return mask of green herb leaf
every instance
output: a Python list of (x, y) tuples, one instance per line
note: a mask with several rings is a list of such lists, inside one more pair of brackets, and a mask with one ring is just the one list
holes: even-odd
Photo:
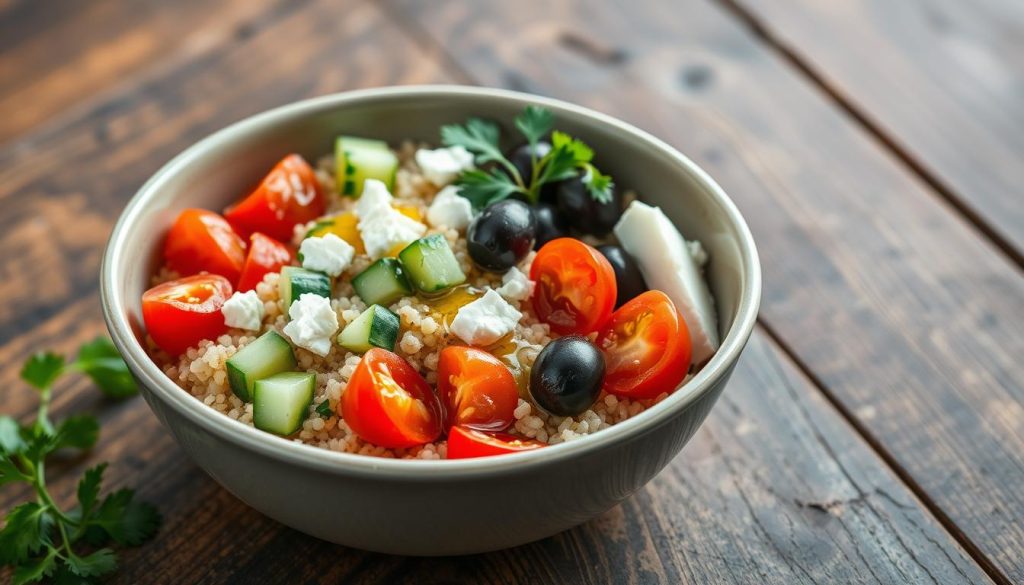
[(53, 574), (53, 581), (54, 585), (95, 585), (95, 581), (87, 578), (81, 577), (73, 573), (68, 565), (62, 560), (57, 566)]
[[(121, 489), (106, 497), (91, 517), (84, 520), (90, 528), (100, 530), (119, 544), (130, 546), (136, 546), (152, 537), (161, 523), (160, 513), (152, 505), (134, 500), (134, 490)], [(92, 529), (89, 542), (97, 542), (100, 536)]]
[(17, 422), (12, 418), (8, 416), (0, 416), (0, 454), (17, 454), (22, 452), (27, 447), (21, 435), (21, 429)]
[(526, 138), (531, 147), (535, 146), (537, 142), (550, 132), (553, 124), (553, 114), (547, 109), (532, 105), (528, 105), (521, 114), (516, 117), (514, 122), (516, 127)]
[(0, 486), (20, 481), (31, 481), (30, 477), (25, 475), (12, 459), (5, 457), (0, 457)]
[(17, 506), (8, 513), (4, 527), (0, 532), (0, 564), (21, 564), (43, 547), (50, 545), (49, 531), (54, 524), (49, 514), (47, 507), (35, 502), (29, 502)]
[(330, 406), (329, 400), (325, 400), (315, 407), (315, 412), (322, 418), (327, 418), (332, 417), (334, 413)]
[(606, 204), (612, 202), (614, 185), (610, 176), (601, 174), (599, 170), (591, 164), (586, 164), (586, 173), (583, 179), (583, 183), (591, 197), (599, 203)]
[(58, 551), (52, 548), (47, 551), (47, 554), (35, 560), (18, 565), (14, 568), (12, 581), (13, 585), (23, 585), (39, 581), (44, 577), (51, 575), (55, 566), (55, 562)]
[(73, 367), (87, 375), (99, 388), (105, 395), (116, 398), (122, 398), (135, 395), (138, 391), (137, 386), (126, 364), (111, 341), (105, 337), (100, 337), (82, 346)]
[(479, 170), (465, 171), (455, 183), (460, 187), (459, 194), (469, 200), (476, 209), (481, 209), (493, 203), (507, 198), (516, 193), (524, 193), (523, 189), (518, 185), (506, 174), (499, 169), (494, 169), (489, 173)]
[(64, 363), (64, 357), (51, 352), (34, 354), (25, 364), (20, 374), (22, 379), (40, 391), (50, 388), (63, 371)]
[(117, 557), (113, 550), (106, 548), (102, 548), (85, 557), (81, 557), (76, 555), (69, 555), (66, 560), (68, 566), (73, 573), (81, 577), (97, 577), (111, 573), (116, 568), (117, 562)]
[(539, 192), (540, 187), (544, 184), (568, 179), (576, 176), (579, 163), (572, 149), (563, 146), (554, 148), (540, 161), (541, 168), (536, 181), (531, 189), (532, 192)]
[(474, 154), (478, 165), (492, 161), (504, 161), (504, 156), (499, 147), (500, 130), (495, 123), (477, 118), (470, 118), (464, 126), (456, 124), (443, 126), (441, 130), (441, 141), (446, 146), (462, 146)]
[(593, 150), (587, 145), (581, 141), (572, 137), (564, 132), (557, 131), (552, 134), (552, 145), (553, 149), (565, 149), (569, 151), (576, 162), (578, 167), (591, 161), (593, 157)]
[(78, 485), (77, 494), (80, 510), (80, 518), (87, 521), (99, 494), (103, 474), (108, 464), (102, 463), (85, 472)]
[(99, 435), (99, 424), (95, 417), (88, 415), (74, 415), (64, 420), (58, 427), (56, 433), (54, 449), (67, 448), (76, 448), (86, 450), (94, 447)]
[(22, 437), (26, 440), (25, 455), (34, 461), (42, 461), (45, 457), (56, 449), (56, 434), (48, 422), (44, 424), (36, 424), (24, 430)]

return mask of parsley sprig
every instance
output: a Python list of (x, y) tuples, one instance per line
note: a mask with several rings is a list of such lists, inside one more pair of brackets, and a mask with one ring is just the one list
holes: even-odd
[(89, 377), (105, 395), (117, 398), (135, 395), (137, 388), (125, 364), (109, 340), (101, 338), (82, 346), (76, 359), (70, 362), (58, 354), (48, 352), (33, 355), (22, 368), (21, 377), (39, 393), (39, 404), (35, 420), (25, 427), (9, 416), (0, 416), (0, 485), (22, 483), (31, 486), (35, 500), (20, 504), (8, 512), (0, 537), (0, 566), (13, 566), (13, 584), (19, 585), (49, 578), (54, 583), (93, 583), (97, 578), (115, 571), (118, 557), (108, 545), (136, 546), (153, 537), (160, 523), (160, 515), (152, 505), (134, 500), (133, 490), (123, 488), (100, 499), (101, 478), (108, 464), (102, 463), (86, 471), (77, 486), (77, 506), (65, 511), (56, 504), (46, 485), (45, 464), (48, 456), (61, 449), (87, 450), (95, 446), (99, 433), (99, 422), (90, 415), (73, 415), (59, 422), (51, 421), (49, 414), (54, 383), (66, 372), (79, 372)]
[[(530, 176), (524, 177), (513, 163), (506, 158), (499, 145), (500, 129), (495, 123), (477, 118), (471, 118), (463, 125), (446, 125), (441, 128), (442, 143), (447, 146), (461, 146), (473, 153), (478, 167), (494, 163), (488, 170), (480, 168), (464, 171), (457, 181), (461, 195), (470, 200), (477, 209), (517, 194), (534, 204), (538, 201), (541, 189), (544, 185), (572, 178), (581, 172), (583, 182), (589, 194), (599, 203), (611, 202), (614, 185), (610, 177), (601, 173), (592, 163), (594, 151), (583, 142), (563, 132), (553, 131), (554, 117), (549, 110), (531, 105), (513, 120), (516, 128), (525, 138), (532, 154)], [(551, 149), (538, 160), (536, 156), (537, 144), (551, 133)]]

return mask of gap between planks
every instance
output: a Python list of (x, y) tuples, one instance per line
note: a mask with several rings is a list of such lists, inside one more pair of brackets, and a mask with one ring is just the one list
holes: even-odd
[[(811, 84), (827, 94), (837, 106), (859, 124), (870, 135), (879, 141), (886, 151), (902, 162), (935, 193), (936, 197), (952, 206), (971, 225), (1020, 269), (1024, 270), (1024, 254), (1017, 250), (956, 195), (899, 146), (875, 124), (847, 101), (797, 56), (776, 40), (760, 23), (731, 0), (716, 0), (731, 14), (747, 25), (753, 32), (756, 38), (767, 45), (810, 80)], [(759, 318), (758, 326), (793, 364), (878, 457), (881, 461), (914, 495), (924, 507), (992, 581), (1000, 585), (1014, 585), (1011, 581), (928, 495), (920, 485), (897, 461), (882, 444), (832, 392), (808, 365), (772, 327)], [(373, 4), (407, 33), (415, 43), (439, 56), (445, 68), (464, 84), (480, 85), (469, 71), (462, 67), (446, 47), (437, 42), (417, 23), (386, 3)]]
[(931, 171), (905, 148), (878, 123), (848, 99), (822, 75), (815, 70), (814, 66), (779, 38), (755, 15), (742, 6), (735, 0), (714, 0), (718, 5), (748, 28), (754, 37), (794, 68), (816, 88), (828, 96), (832, 102), (881, 145), (883, 149), (905, 165), (911, 173), (923, 182), (936, 197), (950, 206), (971, 226), (1020, 270), (1024, 271), (1024, 250), (1019, 249), (993, 226), (963, 198)]

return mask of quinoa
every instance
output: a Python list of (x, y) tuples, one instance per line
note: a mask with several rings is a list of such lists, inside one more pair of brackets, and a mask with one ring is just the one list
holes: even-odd
[[(532, 403), (527, 391), (529, 371), (542, 348), (553, 339), (549, 326), (537, 319), (529, 302), (509, 301), (524, 314), (510, 338), (499, 342), (507, 351), (501, 358), (520, 381), (520, 397), (509, 432), (550, 444), (578, 439), (633, 417), (668, 397), (666, 392), (651, 400), (627, 400), (603, 392), (591, 408), (573, 418), (550, 415)], [(209, 407), (244, 424), (253, 425), (253, 406), (231, 393), (226, 370), (226, 360), (270, 329), (281, 333), (288, 319), (279, 300), (278, 273), (268, 273), (255, 289), (266, 310), (260, 331), (230, 330), (215, 340), (205, 340), (175, 359), (149, 343), (151, 355), (171, 380)], [(391, 458), (416, 459), (443, 459), (446, 455), (446, 441), (442, 440), (406, 449), (387, 449), (360, 440), (340, 416), (340, 399), (361, 357), (333, 343), (330, 352), (323, 358), (301, 347), (294, 347), (298, 369), (316, 374), (316, 387), (308, 415), (300, 430), (289, 437), (293, 441), (335, 451)], [(448, 331), (453, 312), (440, 310), (415, 296), (407, 296), (388, 307), (400, 317), (400, 331), (394, 352), (403, 357), (432, 384), (436, 384), (439, 354), (444, 347), (458, 340)], [(425, 179), (413, 159), (418, 145), (407, 141), (397, 150), (400, 161), (393, 194), (397, 205), (415, 207), (425, 219), (427, 208), (439, 189)], [(343, 274), (337, 279), (331, 305), (338, 317), (339, 331), (359, 316), (367, 305), (355, 294), (350, 280), (373, 262), (366, 254), (357, 255)], [(456, 230), (428, 229), (427, 234), (441, 233), (449, 243), (471, 287), (481, 289), (501, 287), (501, 276), (480, 271), (471, 261), (466, 248), (466, 241)], [(315, 172), (326, 193), (335, 194), (332, 156), (320, 158)], [(329, 194), (328, 216), (353, 210), (352, 199)], [(152, 278), (153, 285), (177, 278), (177, 274), (163, 266)], [(313, 223), (296, 226), (294, 244), (298, 244)], [(517, 267), (528, 275), (535, 254), (531, 252)], [(325, 418), (314, 410), (327, 401), (333, 414)]]

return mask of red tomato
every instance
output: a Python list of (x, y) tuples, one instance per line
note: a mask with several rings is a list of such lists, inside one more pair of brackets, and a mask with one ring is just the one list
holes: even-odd
[(401, 357), (384, 349), (374, 348), (364, 354), (348, 384), (341, 400), (343, 418), (352, 430), (365, 441), (387, 448), (405, 448), (431, 442), (441, 435), (443, 414), (441, 403), (429, 385), (420, 374)]
[(496, 431), (506, 429), (514, 420), (514, 411), (518, 404), (518, 386), (508, 367), (488, 352), (470, 347), (448, 346), (440, 353), (438, 368), (438, 391), (446, 407), (447, 426), (463, 425), (474, 429)]
[(587, 334), (600, 328), (611, 314), (616, 300), (617, 290), (614, 270), (606, 258), (594, 248), (575, 238), (559, 238), (546, 243), (538, 252), (532, 264), (530, 276), (538, 285), (533, 296), (533, 306), (539, 318), (550, 325), (551, 329), (561, 335), (574, 333)]
[(605, 355), (606, 370), (603, 387), (607, 392), (620, 396), (640, 399), (653, 398), (663, 392), (672, 392), (684, 379), (689, 369), (691, 357), (691, 342), (687, 325), (666, 294), (653, 289), (633, 298), (616, 311), (607, 325), (597, 337), (596, 344)]
[(255, 289), (258, 283), (262, 281), (265, 274), (279, 271), (281, 267), (291, 264), (292, 260), (292, 254), (289, 248), (276, 240), (257, 232), (250, 237), (249, 251), (238, 282), (237, 290), (243, 292)]
[(232, 294), (231, 284), (222, 275), (204, 274), (187, 277), (157, 285), (144, 293), (142, 299), (142, 312), (147, 331), (159, 348), (176, 357), (203, 339), (213, 340), (227, 331), (221, 309), (224, 303)]
[(225, 219), (214, 212), (201, 209), (186, 209), (180, 214), (171, 228), (164, 243), (163, 254), (168, 267), (185, 277), (205, 271), (223, 276), (233, 283), (239, 278), (246, 255), (246, 244), (234, 231)]
[(506, 433), (486, 433), (466, 427), (458, 426), (450, 428), (447, 447), (447, 459), (457, 459), (481, 457), (506, 454), (546, 447), (546, 444), (536, 440), (522, 438)]
[(326, 198), (310, 165), (298, 154), (289, 154), (277, 164), (250, 195), (225, 211), (225, 216), (243, 235), (259, 231), (283, 242), (292, 241), (294, 225), (314, 220), (325, 213)]

